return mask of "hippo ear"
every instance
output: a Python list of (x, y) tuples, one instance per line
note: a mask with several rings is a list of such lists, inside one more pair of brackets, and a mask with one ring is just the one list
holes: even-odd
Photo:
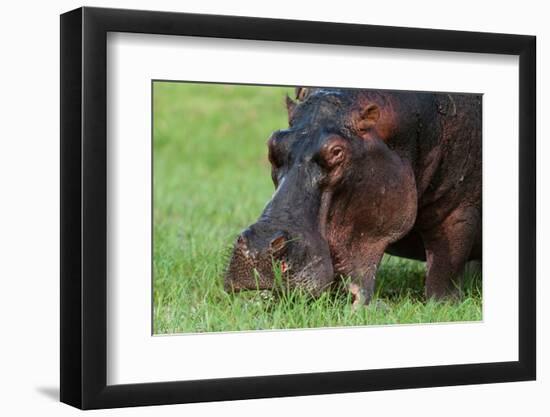
[(297, 103), (291, 99), (287, 94), (285, 99), (288, 115), (289, 121), (289, 123), (292, 118), (292, 115), (297, 105)]
[(361, 135), (362, 135), (375, 126), (378, 121), (380, 117), (380, 111), (379, 107), (375, 104), (369, 104), (359, 115), (358, 119), (356, 122), (357, 129)]
[(305, 87), (296, 87), (295, 90), (295, 98), (299, 101), (304, 101), (309, 91), (309, 89)]

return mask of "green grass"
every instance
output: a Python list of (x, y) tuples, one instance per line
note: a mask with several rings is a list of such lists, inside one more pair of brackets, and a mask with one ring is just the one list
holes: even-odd
[(233, 295), (223, 292), (223, 277), (228, 251), (238, 232), (256, 220), (273, 191), (265, 142), (271, 132), (287, 125), (284, 96), (293, 89), (284, 88), (156, 82), (154, 88), (154, 247), (153, 296), (154, 302), (153, 325), (155, 334), (269, 329), (278, 329), (482, 320), (481, 280), (474, 277), (474, 273), (467, 274), (460, 300), (452, 302), (425, 302), (423, 296), (424, 264), (388, 256), (384, 258), (377, 277), (377, 289), (375, 299), (370, 306), (354, 311), (348, 293), (326, 293), (315, 301), (297, 291), (285, 292), (280, 298), (264, 292), (245, 292)]

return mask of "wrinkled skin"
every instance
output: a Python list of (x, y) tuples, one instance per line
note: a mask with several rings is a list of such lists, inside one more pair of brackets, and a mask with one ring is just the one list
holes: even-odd
[(245, 230), (237, 239), (225, 278), (226, 290), (274, 288), (273, 264), (279, 265), (285, 283), (318, 295), (343, 276), (352, 278), (349, 287), (356, 304), (369, 303), (374, 290), (377, 269), (384, 253), (427, 261), (426, 296), (440, 299), (452, 295), (456, 288), (455, 284), (468, 260), (481, 258), (481, 96), (470, 94), (445, 94), (318, 88), (297, 88), (297, 102), (287, 98), (290, 127), (273, 133), (268, 142), (268, 153), (272, 168), (272, 177), (276, 190), (258, 221)]

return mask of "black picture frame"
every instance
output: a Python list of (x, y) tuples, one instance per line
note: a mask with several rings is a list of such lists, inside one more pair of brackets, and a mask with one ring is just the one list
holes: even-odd
[[(334, 393), (532, 380), (536, 378), (536, 143), (536, 38), (532, 36), (303, 21), (83, 7), (61, 15), (61, 307), (60, 311), (61, 327), (61, 401), (79, 408), (88, 409)], [(328, 44), (517, 55), (519, 59), (519, 307), (519, 361), (506, 362), (266, 376), (119, 385), (107, 385), (106, 301), (107, 297), (107, 180), (106, 41), (108, 32), (120, 32)]]

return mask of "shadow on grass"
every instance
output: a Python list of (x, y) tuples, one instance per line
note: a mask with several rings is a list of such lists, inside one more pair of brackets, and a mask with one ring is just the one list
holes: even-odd
[[(425, 262), (413, 261), (401, 258), (386, 255), (381, 264), (377, 276), (377, 282), (376, 297), (381, 299), (396, 300), (407, 298), (415, 301), (426, 302), (424, 292), (426, 268)], [(482, 288), (482, 283), (480, 265), (474, 262), (470, 262), (466, 267), (460, 281), (457, 285), (461, 299), (469, 297), (477, 297), (481, 298)]]

